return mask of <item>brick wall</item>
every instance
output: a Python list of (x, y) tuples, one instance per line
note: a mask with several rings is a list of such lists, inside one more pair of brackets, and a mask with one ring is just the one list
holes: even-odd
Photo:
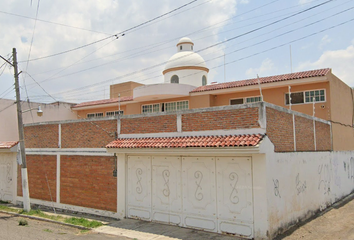
[(104, 148), (107, 144), (115, 139), (117, 128), (117, 120), (101, 120), (103, 121), (78, 122), (70, 123), (66, 123), (61, 125), (61, 142), (62, 148)]
[(331, 132), (330, 125), (325, 124), (320, 122), (316, 122), (315, 128), (316, 130), (316, 147), (317, 151), (321, 151), (330, 150), (332, 149), (331, 142)]
[(266, 110), (266, 115), (267, 127), (266, 132), (269, 138), (274, 145), (276, 152), (283, 152), (294, 151), (294, 145), (293, 126), (292, 115), (288, 113), (283, 112), (267, 107)]
[(229, 110), (213, 111), (192, 113), (182, 114), (182, 131), (203, 131), (208, 130), (231, 129), (259, 128), (258, 117), (258, 108), (246, 108), (244, 109), (237, 109)]
[[(30, 198), (38, 199), (43, 200), (56, 202), (56, 156), (50, 155), (27, 155), (26, 158), (29, 183)], [(18, 166), (17, 193), (18, 196), (22, 196), (22, 185), (21, 170), (21, 166)]]
[(313, 151), (315, 150), (314, 137), (313, 124), (313, 120), (298, 116), (295, 116), (295, 125), (296, 145), (296, 150), (299, 151)]
[(92, 156), (61, 156), (61, 184), (60, 195), (61, 203), (74, 205), (103, 210), (113, 211), (117, 211), (117, 178), (112, 176), (115, 165), (115, 161), (114, 157)]
[(127, 118), (121, 119), (121, 134), (147, 133), (171, 132), (176, 132), (177, 130), (177, 119), (176, 115), (164, 115), (160, 116), (145, 117), (133, 118)]
[(25, 144), (26, 148), (57, 148), (58, 146), (59, 137), (58, 128), (58, 124), (47, 124), (45, 125), (26, 126), (24, 129), (25, 139)]

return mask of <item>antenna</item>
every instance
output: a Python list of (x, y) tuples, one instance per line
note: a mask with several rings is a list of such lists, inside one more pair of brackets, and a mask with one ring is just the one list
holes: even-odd
[(291, 86), (288, 86), (289, 102), (289, 108), (291, 111)]
[(225, 52), (224, 54), (224, 82), (226, 82), (226, 65), (225, 62), (226, 64), (225, 59)]
[(258, 74), (257, 75), (258, 83), (261, 97), (261, 101), (265, 101), (263, 99), (262, 91), (260, 83), (260, 80)]
[(289, 45), (290, 53), (290, 60), (291, 74), (293, 72), (292, 69), (292, 56), (291, 45)]

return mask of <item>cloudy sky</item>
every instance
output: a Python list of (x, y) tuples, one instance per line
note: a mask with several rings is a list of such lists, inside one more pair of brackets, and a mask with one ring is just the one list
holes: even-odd
[[(354, 86), (353, 70), (354, 66), (354, 0), (211, 0), (156, 0), (152, 1), (134, 0), (127, 1), (119, 0), (63, 0), (57, 1), (39, 0), (0, 0), (0, 55), (6, 58), (11, 58), (12, 48), (16, 47), (20, 70), (21, 98), (36, 102), (64, 101), (77, 103), (99, 99), (109, 98), (109, 85), (127, 81), (134, 81), (146, 84), (163, 82), (162, 72), (166, 61), (177, 51), (175, 46), (179, 39), (185, 36), (190, 37), (194, 42), (194, 48), (205, 60), (210, 70), (207, 82), (235, 81), (262, 76), (266, 76), (329, 67), (333, 72), (350, 86)], [(12, 99), (15, 95), (13, 88), (13, 69), (0, 58), (0, 98)]]

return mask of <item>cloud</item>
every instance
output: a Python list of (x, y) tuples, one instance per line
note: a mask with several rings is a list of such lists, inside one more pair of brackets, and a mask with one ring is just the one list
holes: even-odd
[(249, 2), (249, 0), (241, 0), (240, 3), (241, 4), (248, 4)]
[(321, 40), (318, 47), (321, 51), (323, 49), (324, 47), (324, 46), (332, 42), (332, 40), (327, 36), (329, 35), (325, 35)]
[(260, 64), (262, 65), (258, 68), (249, 68), (246, 72), (247, 77), (251, 78), (255, 78), (257, 75), (257, 74), (261, 77), (272, 74), (276, 69), (272, 60), (268, 58), (267, 58)]
[[(163, 62), (168, 60), (176, 51), (175, 45), (180, 37), (189, 36), (194, 42), (196, 51), (220, 41), (218, 34), (226, 23), (219, 24), (217, 28), (207, 28), (236, 14), (237, 0), (222, 0), (218, 1), (208, 1), (203, 4), (196, 3), (155, 21), (127, 32), (125, 36), (115, 40), (112, 38), (69, 53), (36, 61), (30, 61), (28, 65), (28, 71), (44, 89), (58, 99), (73, 102), (87, 101), (103, 98), (105, 90), (111, 84), (127, 81), (135, 81), (145, 83), (157, 83), (163, 81), (162, 73), (164, 66)], [(133, 0), (129, 1), (107, 0), (98, 1), (94, 0), (63, 0), (59, 1), (40, 1), (38, 19), (63, 24), (59, 25), (37, 20), (33, 44), (31, 50), (31, 59), (42, 57), (65, 51), (91, 43), (131, 28), (165, 13), (182, 5), (181, 1), (153, 1)], [(0, 22), (7, 23), (2, 25), (0, 36), (1, 41), (0, 54), (5, 55), (11, 52), (13, 46), (17, 48), (20, 70), (25, 71), (27, 58), (31, 42), (34, 24), (34, 19), (22, 18), (6, 14), (0, 14)], [(13, 0), (3, 6), (2, 11), (26, 16), (34, 18), (36, 14), (36, 5), (25, 4), (20, 0)], [(26, 83), (30, 99), (34, 101), (52, 101), (31, 78), (27, 76)], [(3, 87), (11, 86), (13, 79), (12, 74), (4, 73), (1, 80), (8, 83)], [(94, 86), (74, 93), (68, 91), (88, 85)], [(203, 51), (199, 54), (208, 61), (208, 51)], [(209, 81), (215, 76), (216, 70), (210, 70)], [(222, 46), (217, 46), (211, 50), (222, 52)], [(223, 59), (212, 62), (216, 65)], [(139, 71), (147, 67), (149, 71)], [(63, 25), (75, 26), (74, 29)], [(149, 69), (150, 66), (162, 65)], [(82, 29), (89, 29), (97, 32), (88, 31)], [(240, 0), (244, 3), (248, 1)], [(121, 76), (131, 74), (126, 77)], [(10, 97), (15, 94), (5, 96)]]
[(299, 4), (301, 5), (309, 3), (313, 1), (314, 0), (299, 0)]
[(354, 62), (354, 39), (351, 44), (347, 48), (338, 50), (326, 51), (320, 56), (318, 60), (312, 62), (308, 61), (300, 63), (296, 70), (300, 70), (298, 71), (306, 70), (324, 68), (332, 68), (332, 72), (343, 81), (347, 84), (352, 87), (354, 86), (353, 70)]

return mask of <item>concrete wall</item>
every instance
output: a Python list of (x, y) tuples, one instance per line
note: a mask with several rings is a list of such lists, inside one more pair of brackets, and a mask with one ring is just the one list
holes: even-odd
[(297, 152), (293, 153), (270, 153), (266, 155), (267, 189), (268, 217), (270, 236), (274, 235), (285, 230), (291, 225), (295, 224), (300, 219), (304, 219), (309, 217), (318, 211), (323, 209), (352, 192), (354, 189), (354, 152)]
[(137, 83), (137, 82), (130, 81), (128, 82), (120, 83), (118, 84), (110, 85), (110, 98), (118, 98), (118, 94), (120, 94), (121, 97), (126, 96), (133, 96), (133, 89), (140, 86), (143, 86), (144, 84)]
[(16, 184), (16, 174), (17, 168), (16, 157), (17, 153), (15, 152), (0, 152), (0, 200), (5, 201), (9, 201), (14, 203), (16, 200), (16, 193), (17, 195), (16, 189), (17, 185)]
[[(66, 120), (77, 119), (77, 114), (71, 111), (71, 106), (74, 104), (64, 103), (54, 103), (50, 104), (36, 103), (32, 103), (31, 102), (29, 106), (25, 101), (22, 105), (22, 110), (24, 111), (28, 109), (37, 108), (40, 106), (43, 111), (43, 116), (39, 118), (36, 114), (37, 110), (32, 110), (31, 112), (27, 112), (23, 113), (23, 120), (24, 124), (43, 122), (56, 121)], [(0, 99), (0, 141), (18, 141), (17, 118), (17, 108), (14, 100), (4, 99)]]

